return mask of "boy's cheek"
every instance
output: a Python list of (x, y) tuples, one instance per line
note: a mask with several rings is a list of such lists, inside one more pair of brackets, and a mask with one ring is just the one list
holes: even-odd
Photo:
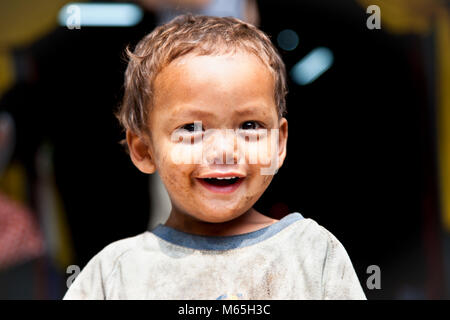
[(247, 163), (251, 164), (266, 165), (270, 164), (271, 158), (271, 149), (270, 140), (267, 136), (265, 137), (259, 138), (259, 140), (255, 142), (245, 143), (242, 148), (245, 152), (245, 159)]
[(158, 172), (164, 185), (171, 196), (178, 194), (182, 194), (191, 187), (191, 178), (193, 170), (193, 165), (182, 165), (170, 163), (166, 163)]
[(251, 142), (247, 141), (241, 141), (241, 146), (240, 144), (239, 150), (241, 150), (241, 159), (245, 159), (246, 163), (253, 165), (270, 166), (274, 164), (276, 165), (278, 152), (278, 137), (275, 135), (269, 135), (261, 137), (256, 141)]
[(168, 153), (168, 157), (169, 162), (177, 165), (190, 164), (201, 164), (202, 160), (202, 156), (203, 152), (201, 144), (174, 143), (173, 143)]

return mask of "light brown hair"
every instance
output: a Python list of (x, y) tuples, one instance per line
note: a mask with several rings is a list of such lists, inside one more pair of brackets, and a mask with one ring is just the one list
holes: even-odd
[(274, 77), (274, 100), (276, 104), (279, 117), (283, 116), (286, 112), (285, 97), (287, 93), (286, 75), (285, 66), (276, 49), (266, 34), (254, 26), (235, 18), (227, 17), (196, 16), (188, 14), (179, 16), (168, 23), (160, 26), (143, 38), (136, 46), (133, 53), (127, 47), (126, 51), (129, 61), (125, 74), (124, 95), (123, 100), (116, 115), (125, 130), (129, 130), (138, 135), (149, 134), (147, 127), (149, 114), (152, 107), (152, 100), (154, 93), (153, 86), (154, 80), (160, 71), (171, 62), (177, 58), (190, 53), (201, 55), (217, 55), (242, 50), (256, 55), (269, 69)]

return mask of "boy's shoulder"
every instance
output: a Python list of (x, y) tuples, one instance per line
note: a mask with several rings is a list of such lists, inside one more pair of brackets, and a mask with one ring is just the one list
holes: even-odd
[(146, 246), (148, 246), (148, 236), (149, 232), (146, 231), (137, 235), (129, 237), (114, 241), (107, 245), (94, 256), (88, 263), (87, 267), (90, 265), (100, 265), (101, 270), (104, 275), (109, 274), (114, 268), (117, 263), (123, 258), (130, 254), (134, 255), (139, 251), (145, 249)]
[(292, 224), (287, 230), (278, 246), (283, 248), (283, 250), (294, 255), (307, 256), (310, 258), (314, 257), (313, 260), (319, 264), (323, 263), (325, 261), (345, 261), (349, 260), (348, 253), (341, 241), (331, 232), (313, 219), (309, 218), (305, 218)]
[(140, 250), (144, 248), (148, 242), (148, 237), (149, 231), (144, 232), (134, 236), (129, 237), (114, 241), (110, 243), (97, 253), (96, 256), (103, 259), (108, 258), (114, 258), (116, 259), (129, 253), (136, 250)]
[(304, 218), (301, 220), (297, 222), (299, 223), (294, 224), (291, 230), (292, 236), (296, 236), (303, 239), (309, 239), (310, 241), (317, 242), (342, 245), (340, 241), (327, 229), (312, 218)]
[(113, 274), (123, 257), (125, 257), (130, 253), (138, 251), (144, 246), (146, 241), (145, 239), (147, 232), (145, 232), (135, 236), (126, 238), (112, 242), (99, 251), (87, 264), (76, 278), (74, 282), (70, 287), (65, 296), (64, 299), (104, 299), (105, 295), (105, 290), (104, 285)]

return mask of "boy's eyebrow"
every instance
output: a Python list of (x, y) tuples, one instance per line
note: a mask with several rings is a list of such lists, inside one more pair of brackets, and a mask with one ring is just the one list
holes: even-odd
[(259, 114), (260, 112), (260, 110), (255, 109), (256, 106), (261, 105), (263, 104), (261, 103), (253, 103), (253, 104), (245, 106), (241, 108), (237, 108), (234, 113), (240, 115), (246, 115)]
[(213, 112), (210, 112), (205, 110), (197, 109), (186, 107), (180, 107), (175, 110), (171, 113), (170, 118), (171, 119), (179, 118), (180, 116), (184, 118), (185, 117), (197, 117), (201, 118), (206, 117), (210, 117), (214, 115)]
[[(172, 119), (183, 117), (197, 117), (201, 118), (214, 117), (216, 113), (209, 111), (195, 108), (187, 107), (180, 107), (173, 111), (170, 117)], [(234, 109), (234, 114), (237, 115), (242, 116), (255, 114), (259, 114), (261, 112), (254, 107), (262, 103), (253, 103), (253, 104), (238, 108)]]

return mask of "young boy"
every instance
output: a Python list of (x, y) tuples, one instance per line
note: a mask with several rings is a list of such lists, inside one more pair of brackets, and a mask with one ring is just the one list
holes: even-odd
[(170, 197), (172, 209), (166, 223), (137, 236), (112, 243), (95, 256), (78, 276), (66, 294), (64, 299), (366, 299), (350, 260), (342, 244), (324, 228), (295, 212), (277, 221), (256, 211), (253, 206), (267, 188), (286, 155), (287, 121), (283, 116), (285, 112), (286, 78), (284, 64), (267, 36), (255, 27), (236, 19), (185, 15), (157, 28), (139, 42), (133, 53), (127, 51), (130, 59), (125, 76), (125, 95), (117, 116), (126, 130), (126, 143), (132, 161), (139, 170), (148, 174), (158, 171)]

